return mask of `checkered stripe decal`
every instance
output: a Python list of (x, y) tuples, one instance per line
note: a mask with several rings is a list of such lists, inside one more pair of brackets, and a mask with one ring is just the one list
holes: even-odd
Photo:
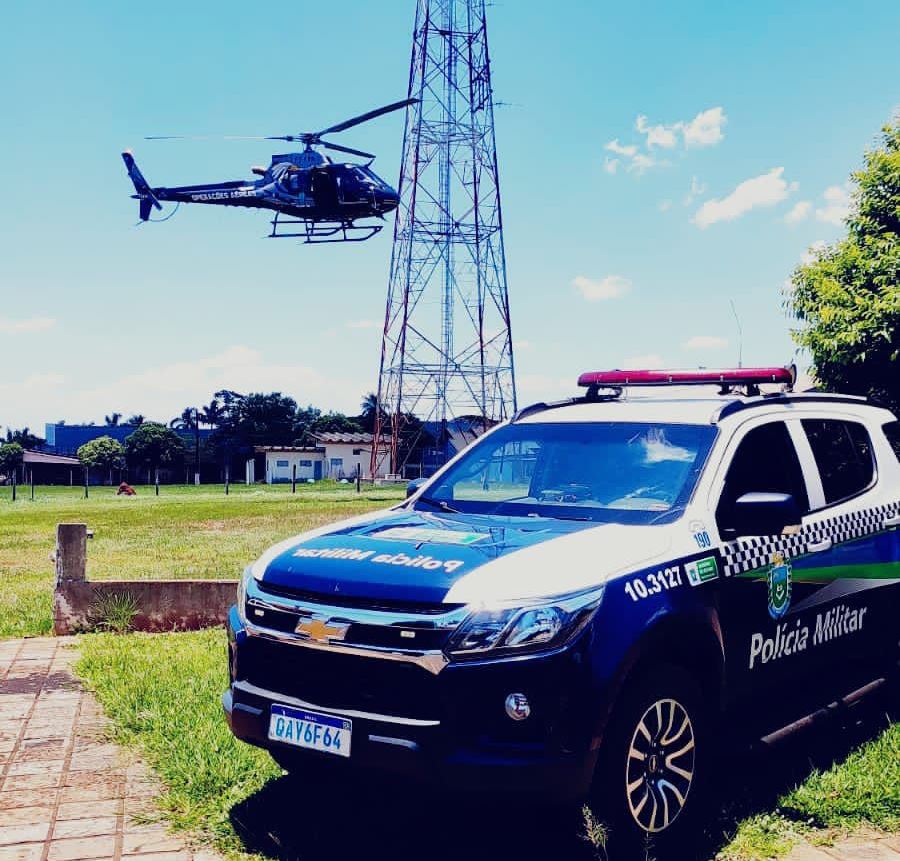
[(806, 553), (808, 545), (829, 538), (836, 544), (881, 531), (885, 519), (900, 513), (900, 500), (880, 506), (851, 512), (804, 526), (798, 535), (747, 537), (721, 545), (725, 577), (751, 571), (770, 564), (774, 552), (779, 551), (790, 559)]

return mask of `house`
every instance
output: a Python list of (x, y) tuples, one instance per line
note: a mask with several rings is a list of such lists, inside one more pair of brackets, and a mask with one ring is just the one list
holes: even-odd
[(265, 458), (265, 480), (268, 484), (291, 482), (296, 468), (296, 479), (300, 481), (328, 479), (339, 480), (355, 480), (358, 468), (360, 479), (367, 480), (384, 477), (384, 470), (378, 469), (373, 477), (371, 470), (371, 455), (374, 436), (368, 433), (348, 433), (326, 432), (313, 435), (311, 446), (259, 446), (254, 450)]

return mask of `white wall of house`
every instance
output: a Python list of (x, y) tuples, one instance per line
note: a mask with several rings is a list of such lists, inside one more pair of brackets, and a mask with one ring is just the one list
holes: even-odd
[(334, 479), (355, 479), (357, 466), (359, 464), (361, 479), (371, 479), (370, 461), (371, 457), (371, 446), (364, 444), (349, 444), (324, 442), (326, 477)]
[[(325, 464), (325, 454), (320, 451), (291, 452), (287, 451), (273, 451), (265, 453), (266, 473), (265, 481), (270, 484), (287, 482), (291, 481), (293, 468), (296, 463), (297, 479), (302, 480), (325, 477), (326, 473)], [(316, 463), (320, 464), (317, 471)]]

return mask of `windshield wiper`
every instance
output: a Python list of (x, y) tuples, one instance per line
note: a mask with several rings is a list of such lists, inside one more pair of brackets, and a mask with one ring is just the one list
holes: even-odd
[(423, 502), (430, 506), (439, 510), (451, 513), (461, 513), (459, 510), (452, 507), (445, 501), (422, 496), (418, 498), (415, 502)]
[(546, 514), (537, 511), (531, 512), (525, 516), (532, 517), (536, 517), (546, 519), (564, 520), (575, 521), (588, 522), (592, 521), (592, 518), (584, 516), (578, 516), (562, 514)]

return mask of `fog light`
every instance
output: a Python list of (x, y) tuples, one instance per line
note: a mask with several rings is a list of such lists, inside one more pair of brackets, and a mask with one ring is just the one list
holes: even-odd
[(512, 720), (519, 721), (528, 718), (531, 712), (531, 706), (526, 696), (522, 693), (510, 693), (505, 700), (505, 709), (507, 714)]

